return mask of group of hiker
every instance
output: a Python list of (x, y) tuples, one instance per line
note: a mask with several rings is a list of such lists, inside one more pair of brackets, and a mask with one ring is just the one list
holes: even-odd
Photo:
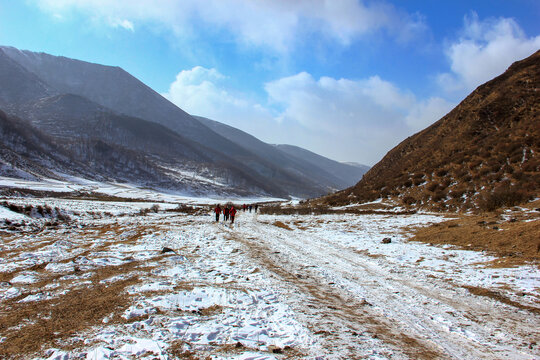
[(249, 210), (250, 214), (252, 211), (252, 209), (254, 209), (256, 214), (258, 208), (258, 204), (252, 205), (253, 204), (246, 205), (248, 204), (243, 204), (243, 206), (242, 206), (244, 213), (247, 210)]
[[(223, 217), (225, 222), (229, 221), (230, 219), (231, 224), (233, 224), (237, 211), (233, 205), (226, 204), (224, 208), (223, 208), (218, 204), (216, 206), (214, 210), (216, 217), (216, 222), (219, 222), (221, 212), (222, 214), (223, 212)], [(257, 212), (258, 208), (258, 204), (253, 205), (251, 204), (243, 204), (241, 209), (245, 212), (247, 209), (250, 213), (254, 209), (255, 213)]]
[(215, 207), (214, 211), (216, 216), (216, 222), (219, 222), (220, 214), (223, 213), (225, 222), (229, 220), (230, 218), (231, 223), (234, 223), (235, 216), (237, 211), (232, 205), (227, 205), (222, 209), (219, 204)]

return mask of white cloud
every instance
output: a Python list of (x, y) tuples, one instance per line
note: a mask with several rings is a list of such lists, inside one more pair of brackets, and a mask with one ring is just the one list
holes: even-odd
[(451, 72), (439, 74), (439, 81), (445, 91), (466, 95), (476, 87), (502, 73), (515, 61), (525, 58), (540, 48), (540, 36), (532, 37), (527, 37), (519, 26), (513, 19), (503, 18), (480, 21), (475, 13), (465, 18), (465, 23), (462, 35), (457, 42), (452, 43), (446, 51), (451, 67)]
[(257, 0), (209, 0), (205, 1), (193, 0), (163, 0), (159, 1), (149, 0), (35, 0), (41, 8), (54, 14), (68, 13), (72, 11), (79, 11), (91, 17), (101, 17), (107, 19), (126, 19), (132, 26), (137, 22), (148, 22), (166, 26), (180, 36), (193, 33), (203, 24), (229, 31), (235, 39), (241, 43), (269, 48), (281, 52), (290, 50), (299, 42), (303, 35), (318, 33), (331, 40), (346, 45), (358, 37), (376, 31), (384, 30), (399, 40), (407, 39), (424, 30), (425, 26), (422, 19), (417, 16), (411, 16), (385, 3), (371, 3), (367, 5), (357, 0)]
[(377, 122), (377, 127), (383, 127), (395, 123), (396, 119), (401, 118), (414, 101), (412, 94), (401, 91), (392, 84), (375, 76), (365, 80), (356, 81), (345, 79), (334, 79), (326, 76), (316, 80), (309, 74), (304, 72), (293, 76), (280, 79), (266, 84), (265, 88), (272, 102), (280, 104), (285, 109), (280, 116), (281, 121), (296, 121), (308, 127), (313, 126), (334, 133), (341, 133), (345, 126), (355, 128), (370, 128)]
[(207, 69), (200, 66), (180, 72), (164, 96), (189, 113), (217, 120), (241, 129), (265, 141), (273, 143), (291, 143), (339, 160), (359, 160), (372, 165), (406, 136), (431, 124), (446, 113), (452, 105), (440, 98), (432, 98), (420, 101), (410, 92), (399, 88), (395, 85), (376, 76), (361, 80), (339, 79), (324, 77), (317, 79), (305, 72), (273, 81), (265, 84), (268, 100), (263, 104), (249, 99), (245, 94), (236, 92), (228, 86), (228, 78), (215, 69)]
[(168, 92), (162, 95), (181, 108), (191, 114), (205, 117), (223, 122), (233, 126), (242, 128), (247, 130), (255, 128), (254, 122), (269, 121), (272, 117), (268, 110), (255, 102), (248, 100), (248, 95), (238, 93), (228, 87), (226, 83), (227, 78), (215, 69), (208, 69), (198, 66), (190, 70), (181, 71), (176, 77), (175, 81), (170, 86)]
[(134, 26), (132, 22), (128, 20), (122, 19), (124, 20), (118, 19), (111, 19), (110, 22), (111, 26), (116, 27), (120, 27), (132, 32), (134, 31)]
[(303, 128), (310, 129), (314, 133), (311, 139), (305, 139), (302, 145), (324, 154), (343, 160), (359, 159), (368, 164), (373, 164), (382, 158), (386, 152), (399, 143), (405, 137), (433, 123), (451, 109), (452, 105), (441, 98), (432, 98), (420, 101), (409, 91), (401, 89), (392, 83), (375, 76), (363, 80), (335, 79), (326, 76), (316, 80), (309, 74), (304, 72), (293, 76), (280, 79), (266, 84), (265, 88), (271, 101), (280, 105), (284, 109), (278, 117), (283, 124), (301, 124)]

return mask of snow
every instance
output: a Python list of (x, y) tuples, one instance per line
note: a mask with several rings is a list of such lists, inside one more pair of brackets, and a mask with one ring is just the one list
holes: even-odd
[[(163, 212), (177, 204), (160, 202), (161, 212), (143, 215), (138, 212), (155, 204), (151, 202), (106, 202), (78, 200), (17, 198), (8, 201), (22, 204), (44, 204), (69, 211), (72, 221), (54, 229), (31, 232), (12, 232), (8, 241), (1, 241), (0, 273), (13, 275), (0, 285), (0, 305), (14, 299), (21, 305), (38, 306), (41, 301), (61, 298), (72, 289), (90, 288), (99, 284), (109, 285), (132, 278), (134, 283), (126, 286), (123, 295), (131, 300), (126, 308), (96, 320), (95, 324), (71, 338), (82, 343), (76, 348), (47, 343), (36, 359), (93, 359), (170, 358), (171, 345), (179, 343), (180, 349), (216, 359), (282, 359), (290, 357), (312, 359), (339, 359), (343, 358), (398, 359), (415, 358), (414, 354), (432, 351), (437, 357), (466, 359), (487, 358), (531, 359), (540, 357), (540, 348), (531, 344), (539, 338), (540, 315), (489, 298), (472, 295), (464, 286), (476, 286), (493, 290), (524, 306), (536, 307), (540, 294), (540, 276), (536, 264), (510, 268), (492, 268), (482, 265), (494, 258), (483, 253), (410, 242), (409, 228), (437, 223), (448, 219), (434, 214), (390, 215), (263, 215), (245, 212), (238, 212), (235, 225), (214, 222), (211, 214), (193, 215)], [(118, 269), (123, 267), (129, 270), (94, 279), (95, 274), (104, 269)], [(164, 246), (174, 249), (174, 253), (160, 253)], [(272, 225), (277, 221), (287, 224), (288, 229)], [(391, 237), (391, 244), (382, 244), (381, 239)]]
[(14, 212), (0, 205), (0, 220), (6, 220), (15, 221), (28, 220), (28, 217), (24, 215)]
[(207, 205), (230, 200), (248, 203), (257, 202), (283, 201), (284, 199), (270, 197), (226, 197), (217, 195), (210, 197), (192, 196), (184, 194), (178, 194), (143, 188), (138, 187), (134, 185), (123, 183), (115, 183), (99, 182), (80, 178), (68, 177), (70, 181), (63, 181), (52, 179), (43, 179), (39, 181), (24, 180), (20, 179), (5, 177), (0, 177), (0, 187), (12, 188), (29, 189), (40, 191), (59, 192), (82, 192), (113, 196), (129, 199), (137, 199), (153, 201), (157, 203), (164, 202), (190, 204), (203, 204)]

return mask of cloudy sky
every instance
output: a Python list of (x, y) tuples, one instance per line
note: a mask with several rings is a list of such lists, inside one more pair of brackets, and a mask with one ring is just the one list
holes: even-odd
[(372, 166), (402, 140), (436, 121), (456, 105), (477, 86), (501, 73), (514, 61), (526, 57), (540, 48), (540, 2), (536, 0), (371, 1), (349, 0), (0, 0), (0, 44), (122, 67), (189, 113), (214, 119), (246, 131), (269, 143), (287, 143), (301, 146), (339, 161), (355, 161)]

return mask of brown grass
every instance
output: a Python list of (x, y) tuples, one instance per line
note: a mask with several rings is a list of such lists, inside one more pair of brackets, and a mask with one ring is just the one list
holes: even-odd
[(497, 261), (485, 264), (492, 266), (512, 266), (530, 263), (539, 264), (540, 260), (540, 219), (530, 221), (518, 220), (514, 222), (503, 221), (496, 215), (488, 216), (468, 216), (418, 229), (411, 241), (417, 241), (434, 244), (450, 244), (468, 250), (486, 251), (498, 257)]
[(291, 231), (292, 229), (287, 225), (280, 221), (275, 221), (272, 225), (276, 226), (277, 227)]
[(103, 284), (99, 281), (117, 275), (124, 274), (139, 266), (139, 262), (131, 262), (118, 266), (112, 266), (97, 270), (91, 280), (94, 285), (80, 289), (73, 290), (52, 299), (33, 302), (20, 303), (16, 301), (29, 294), (23, 295), (5, 302), (0, 313), (0, 333), (5, 339), (0, 348), (0, 358), (23, 359), (39, 351), (45, 345), (54, 345), (60, 340), (67, 339), (91, 327), (101, 324), (104, 317), (113, 313), (117, 316), (131, 304), (131, 296), (124, 292), (125, 288), (138, 282), (138, 277), (134, 276), (111, 283)]
[[(102, 324), (103, 317), (113, 315), (112, 322), (123, 323), (125, 319), (118, 315), (131, 304), (132, 296), (125, 293), (125, 287), (139, 282), (138, 276), (134, 274), (151, 268), (137, 261), (132, 261), (118, 266), (111, 266), (90, 270), (93, 275), (88, 280), (92, 281), (92, 285), (80, 288), (70, 280), (63, 281), (59, 284), (61, 289), (67, 289), (67, 292), (51, 299), (20, 303), (18, 301), (29, 295), (41, 292), (43, 287), (56, 281), (62, 276), (75, 274), (82, 275), (76, 266), (72, 272), (57, 274), (49, 274), (44, 269), (46, 263), (37, 264), (28, 268), (0, 274), (2, 281), (9, 280), (21, 270), (32, 270), (41, 273), (41, 279), (37, 282), (26, 286), (27, 291), (19, 296), (3, 302), (0, 312), (0, 336), (5, 338), (0, 349), (0, 358), (22, 359), (38, 352), (46, 345), (64, 348), (69, 345), (70, 338), (90, 328)], [(115, 224), (103, 225), (105, 226), (88, 227), (83, 230), (74, 232), (79, 237), (83, 237), (89, 241), (73, 245), (83, 248), (91, 246), (93, 238), (98, 239), (110, 238), (97, 247), (78, 254), (61, 262), (70, 262), (76, 257), (107, 250), (109, 246), (124, 243), (135, 243), (144, 235), (151, 231), (157, 231), (157, 227), (136, 228), (135, 232), (119, 241), (113, 241), (127, 229)], [(50, 238), (46, 237), (44, 241), (29, 247), (19, 249), (15, 251), (28, 251), (33, 248), (37, 249), (52, 243)], [(125, 275), (129, 278), (104, 284), (100, 280), (108, 279), (120, 275)], [(158, 261), (167, 255), (156, 254), (153, 260)]]

